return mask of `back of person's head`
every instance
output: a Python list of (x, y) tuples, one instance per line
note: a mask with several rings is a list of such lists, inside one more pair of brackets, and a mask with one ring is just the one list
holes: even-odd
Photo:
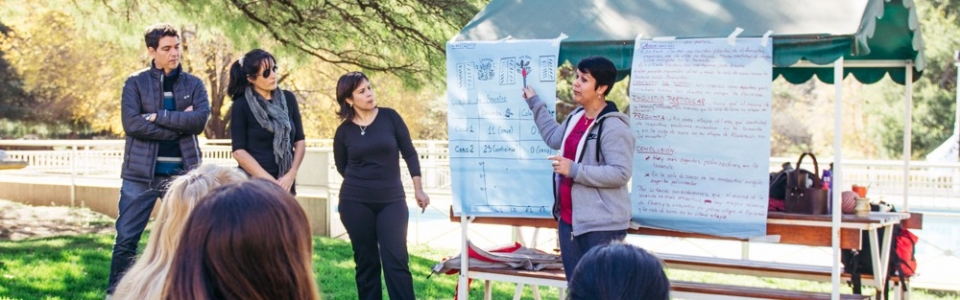
[(203, 165), (198, 168), (178, 177), (171, 182), (165, 195), (160, 203), (160, 208), (153, 226), (151, 235), (142, 255), (123, 277), (119, 283), (113, 296), (114, 299), (159, 299), (162, 293), (163, 283), (167, 275), (175, 251), (181, 238), (182, 229), (192, 211), (200, 200), (214, 189), (220, 186), (246, 180), (247, 176), (235, 168), (213, 165)]
[(236, 168), (207, 164), (178, 177), (171, 182), (160, 204), (160, 208), (154, 224), (154, 229), (151, 235), (151, 240), (157, 239), (159, 243), (159, 248), (170, 252), (171, 257), (181, 238), (181, 232), (190, 215), (201, 199), (220, 186), (240, 182), (246, 180), (248, 176)]
[(180, 245), (177, 249), (164, 289), (163, 299), (291, 299), (295, 300), (319, 298), (312, 271), (311, 248), (311, 237), (306, 215), (292, 195), (273, 183), (262, 179), (254, 179), (220, 187), (209, 194), (200, 202), (186, 223)]
[(150, 26), (145, 29), (144, 37), (145, 45), (149, 48), (157, 49), (159, 44), (160, 38), (168, 36), (180, 38), (178, 32), (172, 25), (164, 23), (159, 23)]
[(617, 70), (613, 62), (606, 58), (601, 56), (591, 56), (583, 59), (578, 63), (577, 68), (580, 71), (584, 73), (588, 73), (596, 80), (596, 84), (595, 88), (599, 89), (600, 86), (604, 85), (609, 86), (604, 93), (604, 96), (608, 96), (616, 81), (617, 74)]
[(255, 49), (246, 53), (231, 65), (230, 74), (227, 93), (236, 100), (238, 96), (242, 96), (246, 87), (253, 85), (248, 79), (256, 79), (259, 73), (261, 73), (261, 67), (266, 66), (271, 68), (276, 66), (276, 58), (270, 53), (261, 49)]
[(364, 80), (369, 81), (368, 77), (364, 73), (356, 71), (345, 73), (340, 77), (337, 83), (336, 90), (336, 99), (339, 105), (338, 116), (342, 121), (352, 120), (354, 116), (355, 112), (346, 101), (347, 98), (351, 98), (354, 91)]
[(594, 247), (583, 256), (575, 269), (570, 283), (568, 299), (575, 300), (589, 299), (608, 300), (664, 300), (669, 299), (670, 284), (659, 259), (643, 249), (630, 244), (619, 242), (614, 242), (610, 244)]

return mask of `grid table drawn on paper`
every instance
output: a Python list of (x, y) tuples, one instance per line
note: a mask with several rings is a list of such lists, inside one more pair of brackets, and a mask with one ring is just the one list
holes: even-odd
[(552, 186), (548, 178), (552, 170), (547, 156), (557, 153), (543, 142), (531, 112), (522, 96), (523, 84), (531, 85), (545, 101), (555, 116), (556, 73), (559, 44), (556, 40), (507, 40), (494, 42), (450, 42), (447, 46), (447, 77), (449, 154), (455, 214), (465, 213), (469, 215), (547, 217), (551, 216), (552, 198)]

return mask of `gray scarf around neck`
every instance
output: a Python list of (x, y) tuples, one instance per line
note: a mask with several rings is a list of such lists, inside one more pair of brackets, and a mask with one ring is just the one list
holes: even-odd
[(245, 98), (257, 122), (265, 129), (274, 134), (273, 143), (273, 152), (275, 160), (279, 167), (279, 172), (278, 176), (282, 176), (287, 173), (292, 166), (293, 156), (292, 145), (290, 134), (292, 127), (284, 94), (281, 89), (277, 88), (272, 93), (272, 100), (268, 101), (258, 94), (253, 92), (251, 87), (245, 88)]

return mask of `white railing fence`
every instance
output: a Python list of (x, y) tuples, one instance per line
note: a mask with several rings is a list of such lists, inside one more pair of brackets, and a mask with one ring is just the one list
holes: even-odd
[[(28, 162), (24, 171), (52, 174), (73, 174), (78, 176), (117, 177), (121, 169), (124, 142), (120, 140), (0, 140), (0, 147), (35, 148), (39, 150), (6, 150), (7, 160), (18, 160)], [(960, 210), (960, 163), (933, 163), (922, 161), (910, 161), (909, 188), (910, 206), (942, 210)], [(902, 205), (904, 197), (903, 160), (843, 160), (843, 181), (845, 186), (852, 184), (867, 185), (871, 197), (879, 197), (896, 205)], [(419, 153), (424, 187), (433, 190), (449, 190), (451, 185), (447, 142), (419, 140), (414, 143)], [(202, 140), (203, 162), (227, 165), (236, 165), (232, 157), (229, 140)], [(308, 140), (308, 149), (322, 153), (328, 157), (328, 186), (338, 186), (341, 180), (330, 155), (332, 140)], [(796, 163), (794, 158), (772, 157), (770, 161), (770, 172), (779, 171), (783, 162)], [(406, 168), (402, 167), (404, 184), (412, 187)], [(832, 159), (820, 158), (821, 170), (826, 169)], [(806, 161), (802, 167), (812, 171), (812, 166)]]
[[(909, 166), (909, 179), (908, 183), (910, 208), (921, 208), (926, 209), (960, 211), (960, 163), (941, 163), (922, 161), (910, 161)], [(880, 198), (899, 207), (903, 205), (904, 199), (904, 162), (900, 160), (845, 160), (843, 162), (843, 190), (851, 190), (850, 186), (855, 184), (868, 186), (868, 196), (872, 198)], [(782, 170), (781, 164), (785, 162), (797, 163), (795, 158), (774, 157), (770, 158), (770, 172)], [(821, 159), (819, 165), (821, 172), (828, 167), (832, 159)], [(813, 171), (812, 163), (804, 162), (803, 169)]]

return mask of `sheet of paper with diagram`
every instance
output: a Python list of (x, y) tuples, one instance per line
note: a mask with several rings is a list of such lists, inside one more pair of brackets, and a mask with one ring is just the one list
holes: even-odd
[(760, 38), (739, 38), (734, 41), (720, 39), (690, 39), (663, 41), (636, 40), (630, 84), (630, 105), (631, 127), (637, 137), (631, 197), (634, 221), (645, 226), (731, 237), (746, 238), (765, 235), (768, 200), (768, 167), (770, 147), (772, 44)]
[(550, 218), (553, 203), (550, 162), (547, 157), (556, 153), (543, 142), (534, 121), (532, 113), (522, 96), (522, 86), (531, 85), (553, 111), (555, 106), (557, 58), (560, 40), (506, 40), (493, 42), (451, 42), (447, 44), (447, 82), (449, 154), (455, 215), (463, 213), (475, 216), (532, 217)]

